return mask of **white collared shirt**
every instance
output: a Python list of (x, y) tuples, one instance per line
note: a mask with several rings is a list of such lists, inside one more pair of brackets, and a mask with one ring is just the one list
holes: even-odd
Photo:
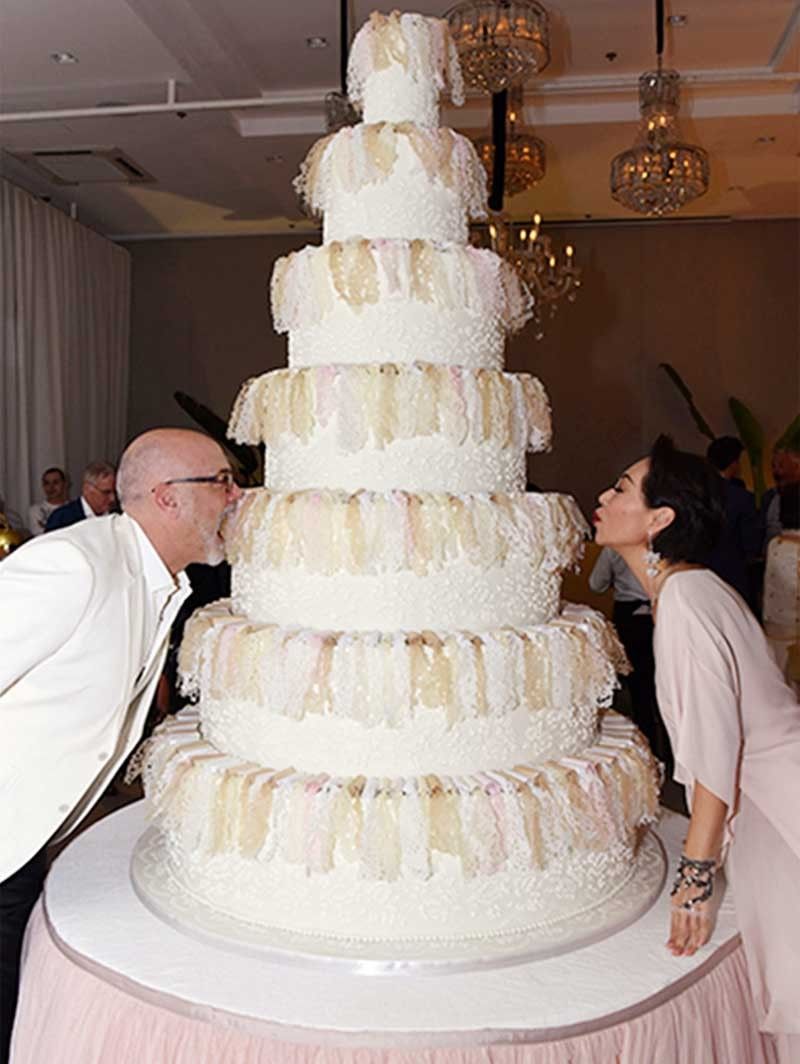
[(142, 666), (142, 678), (147, 672), (147, 667), (154, 652), (160, 648), (182, 604), (191, 592), (191, 586), (185, 572), (181, 571), (175, 576), (170, 572), (140, 525), (131, 517), (138, 546), (151, 610), (147, 610), (142, 618), (143, 628), (142, 645), (148, 648)]
[(97, 516), (91, 507), (83, 496), (81, 494), (80, 499), (85, 518), (93, 518)]

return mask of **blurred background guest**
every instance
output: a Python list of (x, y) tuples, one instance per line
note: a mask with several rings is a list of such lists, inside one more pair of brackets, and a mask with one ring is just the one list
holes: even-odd
[(64, 528), (90, 517), (106, 515), (114, 510), (117, 502), (116, 489), (116, 471), (114, 466), (104, 460), (88, 464), (83, 473), (81, 493), (79, 497), (54, 510), (47, 519), (44, 530), (48, 532), (58, 529)]
[(721, 534), (708, 560), (709, 568), (738, 592), (754, 611), (757, 605), (757, 584), (753, 568), (763, 549), (763, 528), (753, 493), (749, 491), (741, 477), (741, 455), (744, 449), (741, 440), (733, 436), (722, 436), (712, 441), (707, 450), (707, 458), (723, 480), (725, 519)]
[(648, 594), (622, 557), (610, 547), (602, 547), (589, 577), (589, 586), (597, 595), (613, 588), (613, 606), (612, 619), (632, 667), (632, 674), (622, 678), (623, 691), (629, 696), (630, 706), (620, 706), (646, 736), (656, 756), (665, 763), (671, 763), (669, 741), (658, 709), (655, 687), (655, 667), (653, 653), (653, 620)]
[(774, 451), (772, 457), (772, 473), (775, 486), (767, 491), (762, 498), (762, 512), (765, 529), (765, 540), (767, 544), (784, 529), (780, 517), (780, 505), (779, 494), (782, 487), (790, 485), (800, 485), (800, 452), (785, 447)]
[(765, 630), (777, 660), (787, 679), (800, 694), (800, 484), (783, 484), (777, 495), (781, 531), (768, 543), (764, 590), (763, 618)]
[(30, 506), (29, 513), (28, 527), (34, 536), (39, 535), (44, 532), (48, 518), (57, 509), (65, 505), (68, 501), (68, 483), (66, 475), (61, 468), (53, 466), (44, 471), (41, 480), (44, 498)]

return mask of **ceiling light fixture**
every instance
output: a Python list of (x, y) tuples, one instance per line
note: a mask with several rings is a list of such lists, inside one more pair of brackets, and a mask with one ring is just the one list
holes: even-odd
[(530, 225), (513, 223), (504, 213), (491, 215), (488, 225), (473, 226), (471, 237), (474, 246), (490, 248), (514, 266), (534, 297), (534, 309), (532, 318), (535, 340), (541, 340), (545, 334), (546, 321), (553, 318), (563, 297), (570, 303), (575, 302), (581, 282), (581, 271), (575, 262), (573, 245), (566, 245), (563, 255), (552, 244), (550, 238), (541, 232), (541, 215), (536, 213)]
[(681, 142), (678, 121), (680, 76), (676, 70), (662, 70), (664, 35), (664, 0), (656, 0), (657, 70), (643, 73), (639, 80), (639, 95), (641, 119), (638, 135), (632, 148), (615, 156), (611, 163), (610, 186), (612, 198), (627, 208), (642, 214), (660, 216), (672, 213), (709, 191), (709, 163), (707, 154), (702, 148)]
[(671, 26), (678, 27), (685, 27), (688, 23), (688, 16), (685, 14), (673, 14), (668, 16), (667, 21)]
[(67, 51), (57, 51), (50, 54), (51, 61), (61, 65), (66, 65), (77, 64), (79, 61), (78, 57), (72, 53)]
[[(504, 194), (511, 197), (536, 185), (546, 174), (546, 146), (523, 122), (523, 85), (515, 85), (509, 92), (505, 154), (504, 185)], [(495, 152), (495, 146), (491, 135), (486, 135), (475, 139), (475, 145), (490, 181), (492, 176)]]
[(463, 0), (445, 13), (458, 53), (464, 79), (467, 84), (489, 94), (494, 94), (526, 80), (546, 67), (550, 59), (548, 14), (544, 7), (534, 0)]
[(311, 49), (323, 49), (328, 47), (328, 39), (322, 36), (311, 36), (306, 38), (306, 46)]

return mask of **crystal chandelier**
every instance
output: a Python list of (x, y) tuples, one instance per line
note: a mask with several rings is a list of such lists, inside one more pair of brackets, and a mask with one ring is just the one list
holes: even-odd
[[(513, 196), (534, 186), (546, 175), (546, 148), (544, 143), (534, 135), (532, 131), (520, 123), (523, 101), (523, 88), (519, 85), (513, 87), (509, 92), (508, 130), (506, 138), (505, 155), (504, 191), (507, 196)], [(475, 145), (490, 181), (494, 164), (495, 148), (492, 137), (487, 135), (475, 139)]]
[(535, 0), (464, 0), (445, 12), (456, 46), (464, 79), (467, 84), (489, 94), (499, 92), (538, 73), (546, 67), (550, 59), (548, 15), (543, 6)]
[(574, 249), (570, 244), (565, 247), (563, 257), (553, 246), (549, 237), (541, 233), (541, 217), (537, 212), (530, 225), (517, 226), (504, 214), (495, 214), (487, 225), (477, 227), (473, 230), (472, 241), (477, 246), (489, 247), (514, 266), (534, 297), (533, 321), (536, 340), (543, 339), (546, 320), (553, 318), (563, 297), (571, 304), (575, 301), (581, 282), (581, 270), (574, 261)]
[(686, 204), (707, 192), (709, 185), (709, 165), (707, 153), (701, 148), (681, 142), (678, 120), (680, 80), (678, 71), (662, 69), (663, 35), (663, 0), (656, 0), (656, 20), (658, 69), (644, 73), (639, 80), (639, 95), (641, 119), (638, 135), (632, 148), (615, 156), (611, 163), (610, 184), (612, 197), (625, 207), (643, 214), (661, 216), (677, 211)]

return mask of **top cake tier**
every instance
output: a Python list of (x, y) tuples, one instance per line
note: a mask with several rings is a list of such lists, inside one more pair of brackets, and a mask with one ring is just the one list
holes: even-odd
[(463, 104), (463, 84), (457, 54), (445, 20), (396, 11), (389, 15), (374, 12), (355, 37), (348, 61), (348, 91), (351, 102), (362, 111), (365, 123), (391, 122), (396, 123), (409, 122), (430, 127), (439, 126), (439, 96), (447, 89), (454, 104)]

